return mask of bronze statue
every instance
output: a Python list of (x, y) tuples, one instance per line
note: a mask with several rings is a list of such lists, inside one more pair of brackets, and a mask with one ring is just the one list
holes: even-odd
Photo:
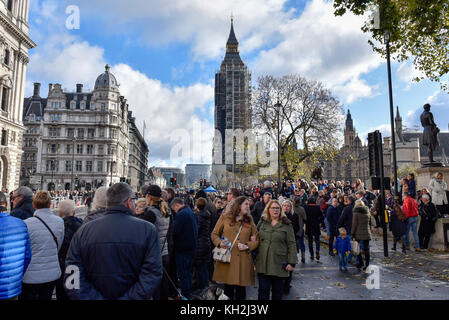
[(423, 135), (423, 145), (428, 147), (428, 152), (430, 165), (438, 165), (433, 158), (433, 153), (439, 146), (439, 141), (438, 134), (440, 130), (436, 125), (434, 121), (433, 115), (430, 111), (430, 104), (426, 104), (423, 106), (424, 110), (421, 115), (420, 118), (421, 123), (424, 128)]

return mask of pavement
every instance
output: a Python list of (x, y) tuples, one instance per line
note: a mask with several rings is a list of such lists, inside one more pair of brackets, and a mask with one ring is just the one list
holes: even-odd
[[(370, 243), (371, 265), (379, 267), (379, 289), (367, 289), (367, 279), (370, 275), (358, 269), (353, 265), (348, 265), (348, 272), (344, 273), (339, 271), (338, 256), (333, 257), (328, 255), (328, 246), (324, 244), (323, 237), (320, 251), (321, 257), (319, 263), (310, 260), (306, 242), (306, 262), (297, 264), (294, 271), (289, 295), (284, 296), (284, 300), (449, 300), (449, 252), (422, 252), (408, 251), (404, 255), (400, 249), (396, 252), (392, 251), (392, 241), (389, 241), (389, 257), (385, 258), (383, 250), (383, 241), (381, 235), (374, 232)], [(247, 290), (247, 299), (252, 300), (257, 300), (257, 279), (256, 286), (250, 286)]]

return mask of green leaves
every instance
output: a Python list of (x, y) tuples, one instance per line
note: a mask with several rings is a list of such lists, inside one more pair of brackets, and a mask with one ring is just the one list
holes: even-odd
[(374, 41), (368, 41), (374, 50), (385, 57), (386, 53), (383, 36), (386, 30), (390, 32), (390, 49), (392, 58), (400, 62), (411, 59), (416, 69), (421, 71), (424, 75), (413, 80), (418, 82), (426, 77), (432, 81), (439, 82), (443, 90), (448, 90), (447, 85), (443, 83), (441, 78), (449, 73), (449, 0), (334, 0), (334, 15), (341, 16), (349, 12), (358, 15), (363, 15), (379, 8), (380, 16), (380, 29), (373, 29), (372, 18), (368, 18), (361, 30), (366, 33), (370, 33)]

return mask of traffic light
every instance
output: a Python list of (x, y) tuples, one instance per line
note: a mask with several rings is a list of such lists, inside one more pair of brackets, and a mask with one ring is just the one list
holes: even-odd
[(173, 186), (176, 186), (177, 184), (177, 179), (175, 176), (173, 179), (173, 184), (174, 182)]
[(203, 185), (203, 179), (200, 179), (200, 187), (204, 186)]
[(205, 188), (207, 185), (207, 181), (208, 180), (204, 179), (204, 184)]
[(380, 161), (380, 157), (382, 157), (382, 140), (380, 132), (377, 129), (376, 131), (368, 134), (368, 140), (369, 162), (369, 172), (370, 176), (380, 177), (380, 172), (381, 168)]
[(173, 186), (174, 184), (174, 178), (170, 178), (170, 186)]
[(126, 177), (120, 177), (120, 182), (126, 182)]

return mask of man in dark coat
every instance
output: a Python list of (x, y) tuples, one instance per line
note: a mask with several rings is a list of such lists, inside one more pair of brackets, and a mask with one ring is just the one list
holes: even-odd
[(35, 210), (34, 209), (32, 204), (33, 200), (33, 192), (29, 187), (23, 186), (13, 192), (12, 202), (11, 203), (13, 209), (11, 213), (11, 216), (24, 220), (29, 218), (33, 216)]
[(334, 240), (337, 236), (338, 234), (337, 229), (337, 225), (341, 214), (339, 209), (338, 208), (338, 201), (335, 197), (334, 199), (333, 197), (331, 206), (328, 207), (326, 215), (329, 227), (329, 230), (327, 230), (327, 233), (329, 237), (329, 255), (332, 256), (336, 256), (333, 252), (334, 244)]
[(191, 209), (185, 205), (184, 199), (176, 198), (171, 203), (171, 209), (176, 213), (173, 226), (173, 233), (175, 257), (178, 275), (180, 282), (182, 293), (186, 298), (190, 298), (192, 283), (192, 275), (196, 248), (198, 236), (198, 222), (197, 218)]
[(422, 244), (422, 249), (427, 250), (431, 235), (435, 232), (435, 223), (438, 218), (438, 213), (436, 208), (434, 204), (430, 202), (430, 198), (426, 193), (422, 197), (422, 203), (419, 209), (419, 215), (421, 216), (421, 220), (419, 229), (418, 233), (419, 239), (420, 244)]
[[(105, 216), (82, 225), (72, 239), (66, 261), (66, 267), (75, 270), (75, 274), (67, 274), (64, 281), (66, 292), (71, 300), (151, 300), (162, 278), (163, 271), (159, 245), (158, 233), (154, 225), (135, 216), (134, 212), (135, 208), (133, 190), (125, 183), (116, 183), (107, 190), (107, 196), (108, 208)], [(76, 275), (79, 279), (79, 287), (74, 286), (70, 280)]]
[(257, 225), (260, 220), (260, 219), (265, 208), (265, 207), (272, 198), (272, 193), (268, 192), (267, 192), (265, 193), (264, 193), (262, 201), (257, 201), (255, 205), (254, 206), (253, 210), (251, 213), (255, 224)]
[(321, 210), (319, 206), (314, 203), (314, 198), (309, 198), (307, 204), (304, 208), (306, 212), (307, 221), (306, 224), (306, 234), (308, 239), (308, 243), (310, 255), (310, 259), (314, 261), (313, 242), (315, 240), (316, 250), (316, 256), (317, 262), (320, 258), (319, 252), (320, 250), (320, 238), (321, 232), (320, 227), (323, 222), (323, 215)]

